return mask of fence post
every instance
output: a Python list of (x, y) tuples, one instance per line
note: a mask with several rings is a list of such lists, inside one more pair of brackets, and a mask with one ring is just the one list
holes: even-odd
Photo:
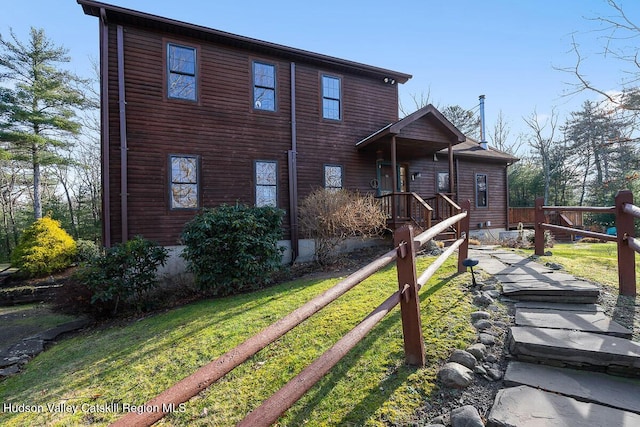
[(534, 227), (535, 233), (534, 237), (535, 245), (535, 254), (540, 256), (544, 255), (544, 229), (540, 226), (545, 220), (544, 212), (542, 208), (544, 204), (544, 197), (539, 197), (535, 199), (535, 206)]
[(465, 236), (465, 240), (461, 245), (458, 250), (458, 273), (462, 273), (466, 271), (466, 268), (463, 264), (464, 259), (468, 258), (469, 231), (470, 225), (470, 200), (466, 200), (461, 203), (460, 204), (462, 212), (467, 212), (467, 216), (460, 221), (458, 229), (461, 236), (463, 235)]
[(425, 356), (424, 343), (422, 331), (415, 259), (414, 239), (412, 227), (406, 225), (397, 229), (394, 234), (394, 245), (398, 247), (397, 270), (399, 289), (401, 293), (400, 300), (405, 356), (405, 362), (410, 365), (425, 366)]
[(617, 193), (615, 198), (617, 239), (618, 268), (619, 284), (619, 292), (621, 295), (636, 296), (635, 258), (635, 250), (629, 246), (627, 237), (634, 237), (634, 217), (628, 214), (623, 211), (625, 203), (633, 204), (633, 195), (631, 191), (627, 190), (622, 190)]

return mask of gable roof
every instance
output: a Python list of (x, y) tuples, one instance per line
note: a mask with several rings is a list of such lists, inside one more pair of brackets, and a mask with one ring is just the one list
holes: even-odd
[(466, 140), (465, 135), (461, 132), (431, 104), (430, 104), (393, 123), (389, 124), (356, 143), (356, 147), (360, 149), (376, 142), (390, 135), (402, 137), (403, 131), (408, 130), (410, 126), (420, 119), (425, 118), (431, 119), (431, 122), (435, 124), (439, 129), (449, 136), (453, 144), (457, 144)]
[(274, 56), (293, 61), (313, 64), (329, 68), (382, 79), (391, 78), (400, 83), (404, 83), (413, 76), (408, 74), (329, 56), (234, 34), (206, 27), (171, 19), (91, 0), (76, 0), (81, 5), (85, 14), (98, 17), (109, 22), (124, 24), (158, 30), (172, 34), (187, 36), (220, 44)]

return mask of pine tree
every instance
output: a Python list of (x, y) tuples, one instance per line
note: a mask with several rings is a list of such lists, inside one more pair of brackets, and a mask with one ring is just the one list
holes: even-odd
[(53, 165), (60, 165), (68, 161), (61, 153), (72, 148), (71, 137), (79, 132), (80, 124), (76, 117), (75, 110), (86, 105), (85, 97), (78, 88), (84, 81), (70, 72), (61, 69), (60, 65), (70, 61), (67, 49), (56, 45), (46, 37), (44, 30), (31, 28), (29, 40), (26, 44), (18, 40), (14, 32), (10, 30), (11, 41), (0, 36), (0, 83), (4, 86), (0, 86), (0, 141), (11, 158), (29, 165), (33, 182), (33, 206), (35, 219), (42, 218), (41, 182), (42, 168)]

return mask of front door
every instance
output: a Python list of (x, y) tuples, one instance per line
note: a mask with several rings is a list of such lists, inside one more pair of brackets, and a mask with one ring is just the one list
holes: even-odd
[[(380, 196), (392, 193), (393, 189), (392, 164), (388, 162), (378, 162), (377, 168), (378, 190), (378, 195)], [(397, 165), (396, 171), (397, 183), (397, 187), (396, 191), (401, 192), (408, 192), (408, 182), (407, 177), (408, 167), (405, 165)]]

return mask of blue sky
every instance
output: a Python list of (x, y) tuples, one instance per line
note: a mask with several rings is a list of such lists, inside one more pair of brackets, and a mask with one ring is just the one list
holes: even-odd
[[(554, 106), (561, 117), (578, 109), (584, 100), (597, 98), (591, 93), (566, 96), (575, 80), (571, 75), (554, 69), (574, 66), (576, 57), (571, 53), (572, 38), (578, 42), (585, 57), (585, 71), (593, 82), (605, 90), (617, 90), (622, 76), (619, 62), (600, 56), (607, 32), (598, 31), (603, 25), (589, 18), (615, 15), (605, 0), (459, 0), (352, 1), (326, 0), (319, 3), (288, 0), (257, 1), (251, 0), (186, 0), (176, 1), (154, 0), (112, 0), (108, 3), (259, 39), (412, 74), (413, 78), (398, 88), (405, 110), (413, 111), (415, 107), (412, 97), (429, 96), (432, 103), (440, 107), (457, 104), (467, 109), (476, 108), (480, 94), (486, 95), (486, 120), (489, 133), (501, 110), (511, 129), (510, 137), (514, 138), (527, 130), (521, 117), (530, 117), (534, 110), (541, 116), (548, 115)], [(98, 59), (98, 19), (84, 14), (75, 0), (5, 0), (0, 15), (0, 33), (6, 38), (10, 27), (24, 41), (30, 26), (42, 28), (54, 42), (67, 48), (73, 60), (68, 68), (83, 76), (91, 75), (90, 58)], [(626, 14), (640, 25), (640, 0), (619, 0)]]

